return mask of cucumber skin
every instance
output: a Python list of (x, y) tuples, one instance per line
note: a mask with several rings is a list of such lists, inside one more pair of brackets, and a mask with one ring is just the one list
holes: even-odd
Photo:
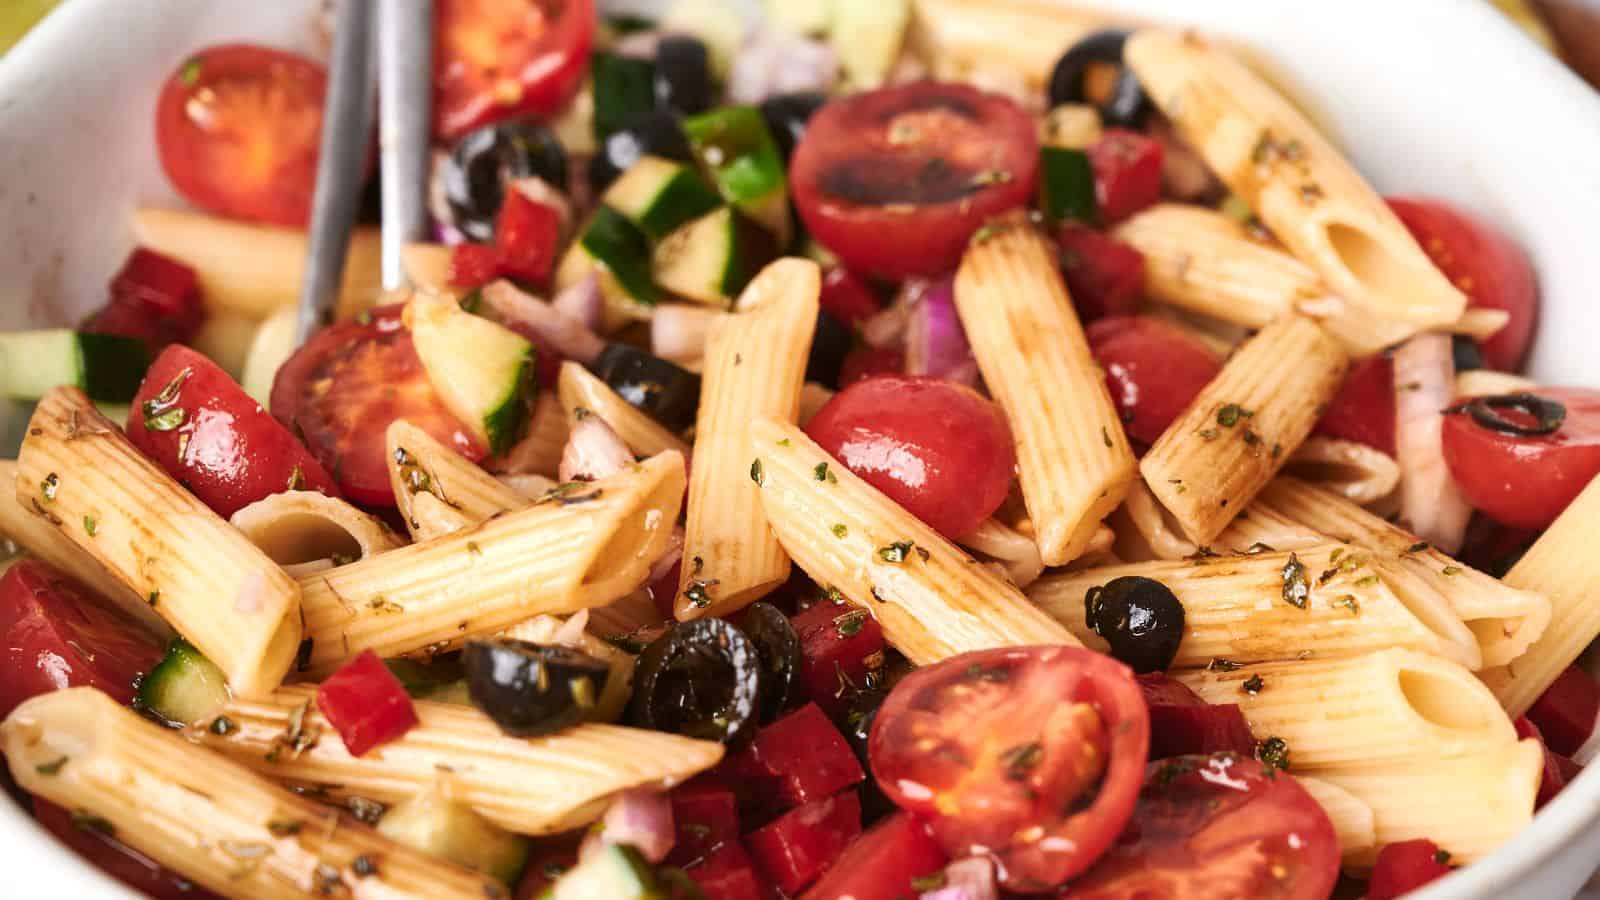
[(682, 176), (676, 177), (667, 183), (646, 212), (636, 223), (650, 240), (658, 241), (681, 225), (705, 215), (720, 205), (720, 199), (716, 193), (696, 176), (686, 171)]
[(581, 245), (598, 263), (606, 268), (629, 295), (638, 302), (647, 306), (654, 306), (659, 300), (659, 292), (651, 278), (649, 243), (642, 230), (624, 216), (609, 207), (601, 205), (596, 210), (580, 241)]
[(167, 693), (174, 679), (200, 677), (191, 670), (208, 666), (221, 688), (215, 707), (219, 708), (229, 699), (223, 673), (191, 644), (179, 636), (171, 642), (161, 660), (141, 680), (134, 701), (134, 708), (147, 711), (175, 726), (184, 726), (204, 715), (192, 717), (175, 715)]
[(530, 411), (537, 398), (539, 386), (533, 375), (537, 349), (531, 347), (520, 364), (514, 384), (517, 385), (504, 402), (484, 417), (483, 424), (489, 439), (491, 455), (500, 455), (510, 450), (520, 438), (524, 426), (530, 418)]
[(82, 359), (82, 387), (92, 400), (114, 403), (128, 403), (133, 399), (152, 360), (150, 348), (144, 341), (120, 336), (80, 333), (78, 337)]
[(1067, 221), (1074, 220), (1093, 224), (1098, 218), (1095, 178), (1087, 153), (1080, 150), (1047, 146), (1040, 149), (1039, 204), (1046, 217), (1054, 221)]

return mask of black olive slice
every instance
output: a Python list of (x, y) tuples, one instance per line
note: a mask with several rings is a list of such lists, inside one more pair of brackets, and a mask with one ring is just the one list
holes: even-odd
[(705, 44), (695, 37), (684, 34), (670, 34), (662, 37), (658, 43), (653, 85), (655, 105), (659, 108), (671, 110), (684, 115), (693, 115), (711, 109), (715, 99), (715, 91), (710, 72), (709, 55)]
[(500, 639), (468, 641), (462, 656), (467, 675), (469, 693), (474, 705), (496, 722), (505, 733), (521, 738), (548, 734), (577, 724), (593, 709), (603, 689), (610, 670), (608, 664), (578, 650), (557, 646), (546, 646), (518, 640)]
[(826, 311), (819, 311), (814, 334), (807, 362), (805, 380), (818, 383), (831, 388), (837, 384), (845, 360), (855, 344), (855, 333)]
[[(1480, 397), (1446, 409), (1445, 414), (1468, 413), (1478, 425), (1502, 433), (1525, 437), (1545, 436), (1556, 432), (1565, 421), (1567, 410), (1561, 402), (1526, 392)], [(1496, 411), (1503, 409), (1515, 409), (1535, 419), (1535, 424), (1529, 425), (1507, 418)]]
[(1128, 665), (1137, 673), (1160, 672), (1170, 667), (1182, 638), (1185, 620), (1184, 608), (1170, 589), (1157, 580), (1136, 576), (1124, 576), (1088, 590), (1085, 596), (1087, 625), (1109, 643), (1112, 656)]
[(760, 721), (767, 724), (780, 716), (795, 696), (795, 684), (802, 662), (801, 642), (790, 621), (777, 607), (765, 602), (756, 602), (745, 611), (741, 622), (743, 631), (755, 647), (761, 662), (762, 675), (761, 680)]
[(722, 619), (706, 618), (678, 624), (643, 650), (637, 661), (629, 719), (638, 726), (723, 743), (732, 747), (740, 747), (753, 738), (757, 729), (762, 675), (760, 658), (754, 644), (738, 629)]
[(492, 239), (495, 220), (503, 203), (507, 184), (521, 178), (538, 177), (560, 191), (567, 188), (567, 160), (565, 150), (552, 131), (540, 125), (524, 121), (508, 121), (488, 125), (466, 134), (452, 149), (442, 171), (444, 193), (457, 229), (471, 240), (485, 242)]
[(1102, 120), (1108, 126), (1135, 128), (1142, 126), (1152, 109), (1152, 105), (1135, 73), (1122, 63), (1124, 46), (1131, 33), (1128, 29), (1105, 29), (1089, 34), (1064, 52), (1052, 72), (1048, 88), (1051, 107), (1067, 103), (1086, 103), (1086, 75), (1091, 65), (1099, 63), (1116, 65), (1120, 67), (1111, 95), (1099, 108)]
[(636, 347), (614, 342), (595, 359), (592, 370), (624, 399), (670, 429), (682, 429), (694, 424), (698, 409), (701, 381), (699, 376)]
[(1486, 367), (1479, 344), (1471, 336), (1460, 334), (1452, 335), (1452, 351), (1454, 367), (1457, 372), (1482, 369)]
[(826, 95), (818, 92), (801, 92), (771, 96), (758, 106), (768, 129), (776, 141), (785, 160), (789, 159), (795, 147), (803, 136), (810, 119), (827, 101)]

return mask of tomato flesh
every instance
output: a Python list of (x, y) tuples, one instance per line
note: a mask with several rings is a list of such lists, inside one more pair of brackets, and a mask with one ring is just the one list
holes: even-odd
[(1137, 312), (1144, 282), (1144, 259), (1139, 250), (1082, 225), (1068, 223), (1057, 234), (1063, 272), (1075, 309), (1085, 324), (1108, 316), (1129, 315)]
[(697, 885), (708, 900), (768, 900), (770, 893), (767, 883), (758, 872), (749, 855), (737, 840), (729, 840), (724, 842), (697, 861), (684, 867), (685, 874)]
[(1157, 759), (1194, 754), (1232, 752), (1248, 755), (1255, 751), (1255, 739), (1237, 704), (1208, 704), (1184, 684), (1169, 678), (1164, 673), (1147, 673), (1136, 676), (1146, 701), (1150, 718), (1150, 759)]
[(1161, 143), (1140, 133), (1121, 129), (1110, 129), (1087, 150), (1095, 177), (1100, 223), (1107, 226), (1116, 224), (1157, 203), (1161, 199), (1163, 152)]
[(90, 316), (81, 327), (84, 332), (120, 335), (141, 339), (158, 349), (171, 343), (189, 341), (201, 325), (205, 314), (201, 301), (197, 276), (193, 269), (174, 259), (144, 248), (136, 248), (110, 283), (108, 303)]
[(860, 833), (860, 803), (855, 791), (847, 791), (796, 808), (745, 837), (745, 844), (760, 871), (788, 895), (793, 895), (811, 883), (827, 869)]
[(1327, 410), (1313, 428), (1315, 434), (1351, 441), (1375, 448), (1391, 456), (1396, 455), (1396, 410), (1393, 362), (1387, 355), (1377, 354), (1362, 361), (1351, 368), (1338, 392), (1329, 403)]
[(316, 704), (340, 736), (350, 755), (359, 757), (374, 747), (398, 739), (419, 722), (411, 699), (398, 679), (369, 648), (350, 661), (320, 684), (317, 691)]
[(1581, 772), (1581, 766), (1567, 756), (1554, 752), (1547, 743), (1538, 726), (1526, 716), (1521, 716), (1513, 723), (1518, 739), (1532, 738), (1540, 742), (1543, 760), (1540, 783), (1536, 796), (1536, 810), (1541, 808), (1556, 797), (1565, 786)]
[[(1537, 395), (1565, 405), (1566, 419), (1554, 433), (1541, 436), (1516, 436), (1480, 424), (1465, 412), (1444, 416), (1442, 432), (1443, 455), (1453, 477), (1466, 499), (1481, 512), (1500, 523), (1518, 528), (1541, 529), (1549, 526), (1600, 470), (1600, 391), (1586, 388), (1540, 388)], [(1520, 414), (1513, 410), (1500, 410), (1504, 417), (1515, 422)]]
[(849, 745), (816, 703), (808, 703), (763, 728), (750, 745), (727, 759), (717, 771), (739, 782), (745, 794), (788, 808), (826, 798), (862, 782), (866, 776)]
[(1320, 806), (1294, 779), (1265, 769), (1260, 762), (1231, 753), (1185, 757), (1151, 763), (1127, 832), (1088, 872), (1073, 881), (1061, 896), (1082, 900), (1132, 900), (1155, 897), (1250, 897), (1259, 900), (1325, 900), (1339, 877), (1340, 848), (1334, 828)]
[(1407, 841), (1386, 844), (1378, 852), (1364, 898), (1368, 900), (1394, 900), (1450, 873), (1447, 857), (1441, 858), (1440, 851), (1433, 841), (1420, 838)]
[(811, 700), (836, 719), (845, 712), (857, 691), (865, 687), (873, 658), (881, 665), (886, 645), (882, 629), (878, 622), (858, 608), (822, 600), (793, 618), (792, 624), (801, 642), (802, 676)]
[(1106, 373), (1106, 382), (1130, 440), (1146, 446), (1153, 444), (1221, 368), (1220, 362), (1204, 344), (1176, 327), (1153, 318), (1136, 316), (1105, 318), (1090, 325), (1087, 334), (1094, 357)]
[(1038, 159), (1037, 129), (1029, 112), (1009, 99), (962, 84), (921, 81), (877, 89), (834, 100), (813, 115), (791, 161), (790, 176), (796, 208), (811, 234), (854, 271), (897, 280), (916, 275), (939, 275), (955, 267), (971, 235), (991, 217), (1026, 204), (1035, 190)]
[(992, 855), (1005, 888), (1022, 892), (1050, 890), (1088, 868), (1116, 838), (1134, 809), (1148, 749), (1149, 721), (1140, 689), (1129, 668), (1106, 656), (1079, 648), (1055, 646), (994, 649), (962, 654), (910, 673), (893, 689), (880, 708), (869, 739), (871, 767), (881, 789), (901, 808), (924, 819), (945, 851), (954, 857)]
[(919, 895), (913, 881), (938, 874), (947, 861), (946, 855), (921, 822), (907, 813), (896, 813), (886, 818), (864, 834), (845, 851), (817, 884), (802, 896), (801, 900), (837, 900), (848, 897), (858, 900), (899, 900)]
[(1574, 755), (1591, 736), (1600, 712), (1600, 687), (1589, 673), (1575, 665), (1567, 667), (1532, 705), (1526, 715), (1542, 734), (1549, 747), (1556, 752), (1569, 756)]
[(881, 305), (877, 296), (863, 278), (840, 266), (833, 266), (824, 273), (819, 301), (822, 309), (847, 327), (854, 328), (880, 311)]
[(999, 507), (1009, 490), (1016, 461), (1014, 445), (1002, 412), (972, 389), (951, 381), (919, 376), (879, 376), (852, 384), (834, 397), (806, 425), (808, 435), (850, 470), (945, 536), (955, 538), (971, 531)]
[(723, 841), (737, 839), (739, 832), (738, 802), (733, 790), (709, 776), (695, 779), (671, 791), (671, 799), (675, 838), (667, 863), (679, 865), (701, 858)]
[(71, 811), (35, 796), (32, 801), (33, 813), (39, 824), (81, 857), (107, 874), (153, 900), (210, 900), (214, 895), (100, 830), (77, 824)]
[(896, 375), (902, 372), (905, 366), (905, 356), (903, 350), (893, 347), (880, 349), (865, 346), (855, 348), (847, 354), (841, 367), (838, 388), (842, 390), (858, 382), (882, 375)]
[(481, 125), (518, 115), (551, 116), (558, 112), (583, 81), (594, 36), (596, 17), (591, 0), (437, 0), (434, 69), (434, 132), (441, 140), (453, 140)]
[(163, 168), (175, 188), (191, 203), (220, 216), (302, 228), (309, 220), (317, 166), (327, 78), (323, 67), (300, 55), (258, 45), (232, 44), (207, 48), (186, 59), (163, 85), (156, 112), (157, 143)]

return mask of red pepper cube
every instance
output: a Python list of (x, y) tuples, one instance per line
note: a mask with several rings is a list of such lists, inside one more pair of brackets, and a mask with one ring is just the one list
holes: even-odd
[(799, 806), (745, 837), (745, 844), (760, 871), (790, 896), (819, 878), (861, 832), (859, 799), (853, 790)]
[(855, 692), (865, 686), (869, 669), (881, 665), (885, 643), (881, 626), (866, 610), (824, 600), (793, 617), (792, 624), (802, 644), (802, 676), (809, 692), (809, 698), (832, 716), (841, 714)]
[(719, 845), (695, 863), (685, 866), (684, 871), (696, 884), (708, 900), (768, 900), (770, 892), (765, 880), (759, 875), (748, 853), (737, 840), (729, 840)]
[(419, 722), (411, 699), (400, 682), (372, 650), (368, 649), (347, 663), (319, 686), (316, 698), (317, 707), (343, 739), (347, 751), (357, 758), (376, 746), (398, 739)]
[(1237, 704), (1208, 704), (1185, 685), (1160, 673), (1149, 673), (1136, 676), (1145, 698), (1150, 718), (1150, 760), (1175, 756), (1230, 751), (1249, 756), (1255, 752), (1255, 739)]
[(499, 257), (495, 248), (489, 245), (462, 243), (452, 248), (447, 277), (450, 286), (459, 288), (474, 289), (484, 286), (499, 276)]
[(495, 242), (499, 272), (515, 279), (537, 285), (544, 285), (553, 270), (560, 242), (562, 222), (560, 213), (551, 207), (531, 200), (518, 190), (513, 189), (507, 192), (496, 223)]
[(809, 703), (763, 728), (749, 747), (730, 757), (724, 765), (727, 773), (736, 778), (774, 791), (785, 808), (820, 800), (863, 781), (865, 774), (850, 747), (816, 703)]
[(1057, 233), (1061, 264), (1073, 303), (1082, 321), (1090, 322), (1109, 316), (1134, 314), (1138, 310), (1143, 291), (1145, 261), (1141, 253), (1132, 247), (1080, 224), (1066, 224)]
[(204, 316), (197, 273), (182, 262), (148, 249), (137, 247), (110, 283), (111, 302), (132, 302), (170, 325), (175, 340), (187, 341), (198, 328)]
[(1537, 726), (1549, 748), (1559, 754), (1571, 756), (1588, 740), (1595, 727), (1597, 716), (1600, 712), (1600, 685), (1584, 670), (1576, 666), (1568, 666), (1535, 702), (1525, 715)]
[(1514, 727), (1518, 739), (1532, 738), (1539, 741), (1543, 754), (1543, 763), (1540, 782), (1536, 798), (1536, 811), (1552, 800), (1560, 791), (1581, 772), (1582, 767), (1568, 757), (1554, 752), (1547, 744), (1539, 728), (1525, 715), (1515, 720)]
[(669, 861), (679, 865), (699, 859), (723, 842), (737, 839), (739, 831), (738, 800), (732, 789), (715, 779), (705, 777), (695, 779), (673, 790), (670, 795), (675, 832), (675, 840)]
[(947, 856), (922, 823), (907, 813), (899, 812), (884, 819), (851, 844), (827, 871), (823, 877), (801, 900), (837, 900), (842, 897), (852, 897), (856, 900), (903, 900), (920, 894), (913, 882), (940, 873), (948, 861)]
[(1087, 150), (1095, 176), (1098, 205), (1102, 225), (1114, 225), (1157, 203), (1161, 198), (1163, 151), (1160, 143), (1137, 132), (1120, 129), (1110, 129)]
[(1411, 892), (1450, 872), (1448, 859), (1430, 839), (1414, 839), (1408, 841), (1386, 844), (1378, 851), (1364, 900), (1391, 900)]

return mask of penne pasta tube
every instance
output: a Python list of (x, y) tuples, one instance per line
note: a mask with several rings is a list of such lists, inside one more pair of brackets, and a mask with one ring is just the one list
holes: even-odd
[(611, 427), (632, 452), (640, 456), (651, 456), (671, 450), (688, 457), (691, 447), (670, 430), (624, 399), (602, 380), (578, 363), (569, 361), (561, 364), (559, 379), (559, 400), (567, 415), (574, 416), (582, 409), (597, 415)]
[(628, 593), (608, 604), (590, 608), (590, 630), (609, 638), (626, 636), (643, 628), (661, 624), (663, 619), (648, 589), (640, 589)]
[(1082, 570), (1040, 578), (1027, 592), (1029, 600), (1063, 624), (1088, 646), (1102, 648), (1107, 645), (1087, 626), (1086, 596), (1117, 577), (1136, 576), (1158, 580), (1173, 592), (1184, 609), (1184, 633), (1172, 665), (1176, 668), (1201, 668), (1220, 658), (1237, 664), (1295, 660), (1308, 653), (1319, 660), (1358, 655), (1388, 648), (1402, 648), (1432, 654), (1475, 670), (1482, 664), (1477, 642), (1442, 597), (1428, 592), (1408, 597), (1392, 591), (1368, 553), (1345, 545), (1327, 543), (1302, 550), (1143, 563)]
[(386, 432), (386, 447), (391, 483), (400, 515), (414, 540), (426, 540), (469, 527), (500, 513), (528, 506), (528, 499), (433, 437), (405, 420), (395, 420)]
[(1319, 773), (1325, 769), (1408, 762), (1421, 767), (1511, 744), (1516, 740), (1512, 724), (1487, 688), (1464, 667), (1434, 656), (1408, 650), (1394, 649), (1349, 658), (1184, 670), (1173, 674), (1209, 703), (1238, 703), (1254, 735), (1280, 737), (1289, 745), (1295, 770)]
[(57, 387), (39, 400), (17, 459), (16, 497), (73, 541), (130, 588), (224, 672), (234, 692), (254, 697), (276, 687), (293, 663), (301, 638), (297, 583), (242, 534), (210, 510), (137, 449), (77, 388)]
[(77, 687), (38, 696), (21, 705), (0, 725), (0, 743), (15, 779), (28, 790), (74, 812), (77, 819), (112, 835), (135, 850), (221, 896), (266, 900), (339, 897), (425, 900), (507, 898), (510, 893), (501, 883), (391, 841), (345, 814), (303, 798), (141, 716), (91, 687)]
[(570, 612), (608, 604), (640, 586), (668, 541), (682, 501), (685, 465), (680, 455), (667, 452), (597, 482), (560, 487), (543, 500), (469, 528), (301, 579), (306, 637), (313, 642), (308, 667), (315, 673), (329, 673), (345, 660), (370, 647), (381, 656), (441, 652), (470, 637), (497, 632), (537, 614)]
[(1128, 40), (1123, 57), (1178, 132), (1205, 159), (1216, 175), (1244, 200), (1294, 256), (1309, 265), (1333, 293), (1373, 319), (1424, 328), (1450, 326), (1466, 309), (1466, 296), (1440, 272), (1379, 195), (1292, 104), (1236, 58), (1193, 32), (1141, 29)]
[(967, 249), (955, 278), (955, 304), (986, 385), (1006, 414), (1016, 444), (1021, 490), (1045, 565), (1063, 565), (1081, 554), (1105, 517), (1121, 503), (1134, 479), (1136, 462), (1107, 389), (1103, 373), (1094, 360), (1058, 268), (1055, 251), (1026, 220), (991, 223)]
[(1372, 810), (1375, 838), (1373, 847), (1347, 857), (1346, 863), (1370, 869), (1378, 849), (1387, 844), (1421, 838), (1431, 840), (1450, 855), (1453, 865), (1479, 861), (1523, 830), (1532, 819), (1543, 767), (1543, 752), (1537, 739), (1503, 742), (1460, 758), (1417, 761), (1316, 772), (1317, 779), (1344, 791), (1365, 803)]
[(931, 67), (935, 77), (946, 80), (964, 80), (969, 73), (998, 65), (1014, 69), (1032, 91), (1042, 90), (1062, 51), (1107, 21), (1106, 17), (1042, 0), (913, 0), (913, 19), (907, 41), (919, 58)]
[(1203, 546), (1218, 536), (1305, 440), (1318, 417), (1318, 407), (1329, 401), (1341, 386), (1348, 360), (1340, 346), (1311, 321), (1295, 315), (1274, 321), (1239, 348), (1151, 448), (1140, 464), (1140, 471), (1153, 494), (1174, 517), (1188, 539)]
[(1354, 441), (1318, 436), (1306, 440), (1291, 456), (1284, 468), (1286, 473), (1319, 486), (1358, 504), (1372, 503), (1392, 494), (1399, 483), (1400, 469), (1396, 459), (1375, 448)]
[(1511, 717), (1521, 716), (1600, 633), (1600, 578), (1591, 555), (1596, 522), (1600, 520), (1600, 478), (1595, 478), (1572, 502), (1506, 574), (1504, 582), (1511, 587), (1544, 595), (1552, 605), (1549, 623), (1537, 640), (1508, 664), (1481, 674)]
[(342, 500), (313, 491), (286, 491), (262, 499), (237, 510), (229, 520), (248, 540), (281, 567), (326, 560), (338, 563), (374, 556), (402, 546), (403, 541), (382, 521)]
[(504, 474), (495, 477), (502, 484), (520, 494), (525, 498), (532, 500), (542, 497), (559, 484), (556, 479), (534, 474)]
[(995, 647), (1046, 644), (1080, 645), (1068, 630), (1032, 605), (1020, 591), (839, 464), (794, 425), (769, 419), (755, 422), (751, 430), (756, 460), (748, 467), (759, 486), (766, 517), (791, 556), (813, 580), (872, 613), (882, 627), (887, 641), (920, 666), (964, 652)]
[(1340, 844), (1341, 854), (1345, 859), (1359, 858), (1375, 853), (1378, 847), (1376, 837), (1374, 813), (1370, 805), (1354, 794), (1328, 781), (1306, 776), (1296, 776), (1296, 780), (1319, 804), (1333, 825)]
[(745, 289), (738, 302), (739, 312), (713, 321), (707, 337), (702, 392), (697, 421), (687, 505), (684, 558), (698, 560), (694, 566), (684, 565), (674, 612), (679, 620), (732, 613), (782, 584), (790, 573), (790, 560), (764, 518), (758, 485), (746, 476), (752, 461), (750, 423), (767, 417), (796, 422), (808, 353), (819, 309), (820, 271), (814, 262), (789, 257), (768, 265)]
[(1160, 504), (1142, 479), (1138, 479), (1132, 486), (1124, 503), (1113, 515), (1120, 550), (1132, 561), (1147, 559), (1183, 559), (1194, 556), (1199, 550), (1199, 546), (1182, 535), (1175, 519)]
[(510, 737), (476, 707), (422, 700), (413, 701), (419, 723), (399, 738), (354, 758), (315, 704), (315, 685), (284, 686), (270, 696), (253, 701), (231, 700), (219, 714), (232, 726), (219, 735), (210, 720), (191, 725), (186, 736), (242, 765), (272, 779), (324, 786), (336, 795), (356, 795), (388, 804), (406, 800), (440, 782), (453, 801), (465, 804), (492, 823), (514, 832), (536, 835), (556, 833), (587, 825), (603, 813), (605, 800), (621, 791), (639, 788), (666, 790), (715, 765), (724, 754), (721, 745), (662, 732), (598, 724), (581, 724), (547, 736), (528, 739)]
[(802, 389), (798, 422), (803, 427), (835, 396), (835, 392), (829, 388), (814, 382), (806, 382)]
[(1454, 393), (1456, 397), (1475, 397), (1531, 391), (1538, 389), (1538, 381), (1518, 375), (1485, 369), (1473, 369), (1457, 372), (1455, 376)]
[(241, 378), (257, 331), (261, 323), (260, 318), (230, 309), (208, 310), (200, 328), (188, 342), (192, 347), (212, 360), (235, 378)]
[(412, 243), (404, 246), (401, 251), (401, 266), (412, 286), (424, 289), (446, 296), (455, 296), (461, 292), (451, 285), (450, 274), (452, 251), (447, 245), (428, 243)]
[(570, 432), (569, 417), (556, 396), (550, 391), (541, 391), (537, 399), (524, 437), (504, 455), (485, 461), (485, 469), (496, 474), (535, 474), (554, 478), (558, 472), (560, 460)]
[[(983, 522), (973, 531), (960, 537), (958, 543), (962, 546), (980, 553), (1001, 564), (1014, 586), (1025, 589), (1038, 578), (1045, 569), (1037, 545), (1031, 534), (1010, 526), (996, 518), (991, 517)], [(1103, 548), (1086, 548), (1086, 553), (1110, 549), (1109, 529), (1105, 529), (1108, 535)], [(1031, 532), (1031, 524), (1027, 531)]]

